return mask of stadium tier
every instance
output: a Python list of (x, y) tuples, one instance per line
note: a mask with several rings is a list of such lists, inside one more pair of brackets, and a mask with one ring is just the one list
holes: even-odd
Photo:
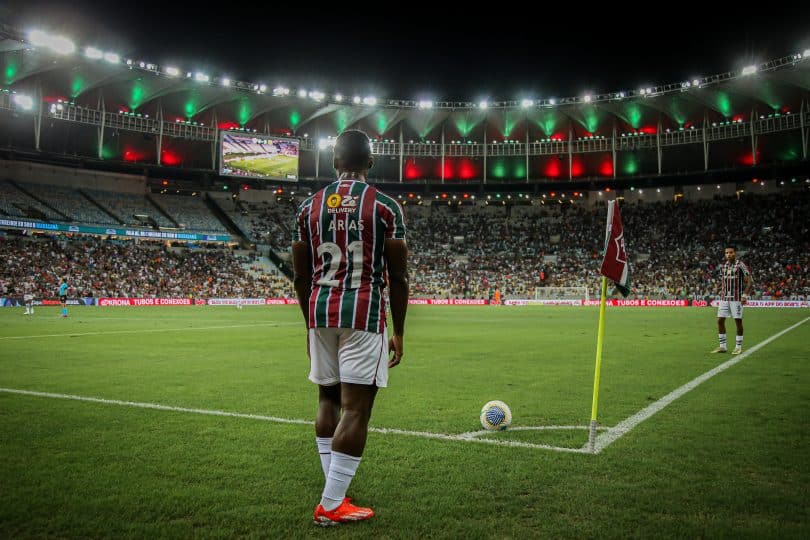
[[(414, 297), (492, 299), (497, 290), (502, 299), (533, 298), (538, 287), (587, 288), (591, 297), (598, 296), (598, 268), (604, 241), (604, 205), (598, 201), (557, 202), (527, 201), (520, 205), (508, 205), (487, 201), (455, 206), (434, 199), (424, 204), (405, 204), (409, 233), (411, 290)], [(712, 298), (718, 294), (717, 265), (721, 262), (724, 243), (737, 244), (740, 255), (755, 273), (755, 297), (769, 299), (807, 299), (810, 295), (810, 193), (803, 188), (781, 193), (656, 202), (635, 202), (622, 205), (631, 262), (633, 298)], [(6, 267), (1, 275), (6, 284), (13, 284), (27, 264), (36, 269), (47, 268), (52, 282), (61, 271), (86, 272), (88, 278), (77, 282), (95, 296), (125, 291), (129, 296), (189, 295), (230, 295), (239, 290), (257, 293), (270, 290), (292, 294), (288, 279), (279, 276), (270, 289), (255, 277), (236, 270), (228, 250), (198, 251), (178, 248), (168, 253), (159, 244), (97, 241), (83, 235), (78, 241), (21, 244), (17, 239), (1, 243)], [(269, 249), (280, 260), (288, 260), (297, 198), (249, 203), (214, 193), (212, 198), (244, 232), (245, 239), (260, 246), (263, 254)], [(196, 202), (181, 203), (183, 215), (170, 203), (174, 216), (187, 215), (189, 223), (211, 224), (210, 210), (197, 197), (159, 196), (160, 203), (172, 199)], [(101, 287), (92, 273), (98, 263), (111, 283), (121, 276), (128, 276), (124, 290), (112, 291), (109, 283)], [(114, 209), (113, 201), (146, 201), (143, 197), (91, 194)], [(89, 268), (82, 270), (75, 262), (60, 268), (59, 261), (91, 260)], [(57, 260), (36, 261), (44, 244)], [(176, 268), (186, 272), (181, 279), (162, 280), (164, 271), (173, 276)], [(205, 268), (202, 275), (215, 277), (201, 285), (196, 274)], [(35, 255), (25, 255), (26, 250), (37, 247)]]
[[(221, 174), (220, 186), (231, 182), (325, 180), (332, 176), (331, 150), (335, 135), (348, 128), (360, 128), (370, 135), (377, 165), (370, 172), (372, 180), (405, 183), (510, 184), (667, 178), (678, 183), (694, 183), (694, 176), (713, 171), (736, 171), (743, 176), (772, 174), (772, 165), (790, 173), (807, 172), (807, 144), (810, 116), (805, 90), (810, 84), (810, 61), (805, 54), (792, 54), (738, 70), (642, 88), (568, 97), (503, 101), (416, 101), (399, 99), (353, 98), (303, 90), (298, 92), (187, 72), (185, 77), (167, 67), (132, 59), (105, 60), (54, 56), (9, 33), (0, 56), (0, 72), (7, 74), (0, 92), (0, 134), (19, 152), (66, 156), (137, 168), (153, 166)], [(32, 129), (39, 114), (41, 130)], [(31, 98), (36, 88), (42, 100)]]
[(78, 239), (0, 237), (0, 296), (22, 296), (27, 289), (38, 298), (54, 298), (61, 276), (69, 276), (74, 297), (124, 297), (221, 298), (244, 297), (248, 298), (291, 297), (293, 293), (290, 281), (271, 272), (262, 272), (254, 257), (238, 255), (226, 248), (199, 249), (169, 248), (158, 242), (105, 240), (95, 237), (84, 236)]
[(153, 195), (152, 200), (183, 229), (193, 231), (223, 233), (228, 232), (223, 225), (211, 212), (201, 197), (193, 196)]

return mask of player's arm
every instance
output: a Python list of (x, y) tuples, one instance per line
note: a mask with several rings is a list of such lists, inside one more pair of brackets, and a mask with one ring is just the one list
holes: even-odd
[(308, 311), (309, 299), (312, 283), (312, 269), (308, 244), (303, 241), (294, 241), (292, 245), (292, 259), (294, 276), (293, 282), (297, 298), (304, 318), (305, 324), (308, 324)]
[(389, 294), (393, 324), (393, 334), (389, 343), (389, 348), (394, 354), (389, 363), (389, 368), (398, 365), (404, 353), (404, 330), (409, 294), (409, 285), (407, 269), (407, 245), (405, 239), (386, 239), (383, 252), (388, 273), (389, 287)]
[(744, 288), (742, 301), (745, 305), (748, 295), (749, 297), (753, 289), (753, 285), (754, 283), (750, 271), (747, 266), (743, 264), (744, 282)]
[(747, 274), (745, 278), (744, 290), (742, 298), (742, 303), (745, 304), (752, 291), (754, 282), (750, 274)]

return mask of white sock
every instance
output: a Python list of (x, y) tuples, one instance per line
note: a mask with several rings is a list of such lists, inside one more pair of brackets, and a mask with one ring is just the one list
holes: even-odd
[(331, 511), (338, 507), (342, 502), (346, 495), (346, 493), (360, 463), (362, 457), (356, 457), (334, 451), (332, 451), (332, 456), (331, 463), (324, 490), (322, 496), (321, 503), (326, 510)]
[(727, 346), (727, 338), (726, 334), (718, 334), (719, 338), (719, 344), (721, 348), (725, 349)]
[(743, 336), (741, 335), (737, 335), (736, 338), (736, 347), (741, 349), (743, 341)]
[(332, 438), (316, 437), (316, 442), (319, 453), (323, 471), (325, 479), (327, 478), (330, 467), (331, 461), (332, 449), (331, 451)]

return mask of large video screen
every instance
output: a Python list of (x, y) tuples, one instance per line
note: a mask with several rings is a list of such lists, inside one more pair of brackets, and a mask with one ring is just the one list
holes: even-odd
[(221, 140), (220, 165), (220, 174), (231, 176), (275, 180), (294, 180), (298, 179), (299, 155), (299, 141), (295, 140), (271, 137), (260, 137), (227, 132), (223, 132)]

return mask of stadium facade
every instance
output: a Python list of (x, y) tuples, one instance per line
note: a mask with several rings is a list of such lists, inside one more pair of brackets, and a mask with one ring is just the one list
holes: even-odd
[[(126, 58), (77, 44), (74, 53), (57, 54), (49, 43), (34, 45), (24, 36), (6, 27), (0, 58), (0, 131), (2, 151), (11, 159), (61, 160), (79, 167), (144, 173), (147, 177), (186, 180), (200, 188), (237, 189), (243, 186), (297, 188), (312, 187), (332, 177), (330, 139), (348, 128), (359, 128), (371, 135), (376, 161), (371, 180), (395, 184), (391, 190), (428, 192), (439, 185), (450, 191), (545, 193), (552, 190), (594, 190), (612, 186), (617, 189), (727, 182), (745, 183), (755, 178), (782, 179), (808, 176), (810, 50), (735, 71), (657, 86), (577, 97), (500, 102), (429, 102), (321, 93), (311, 89), (274, 88), (262, 83), (234, 81), (136, 58)], [(300, 149), (297, 173), (252, 180), (222, 176), (221, 140), (226, 132), (258, 138), (294, 141)]]

